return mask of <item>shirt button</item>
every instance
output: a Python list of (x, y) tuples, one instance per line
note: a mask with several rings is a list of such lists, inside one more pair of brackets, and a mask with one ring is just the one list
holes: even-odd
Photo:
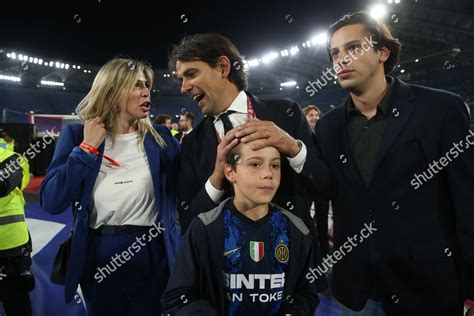
[(368, 126), (369, 125), (364, 125), (363, 128), (363, 130), (367, 130)]
[(371, 209), (369, 209), (368, 212), (369, 214), (373, 214), (373, 210)]

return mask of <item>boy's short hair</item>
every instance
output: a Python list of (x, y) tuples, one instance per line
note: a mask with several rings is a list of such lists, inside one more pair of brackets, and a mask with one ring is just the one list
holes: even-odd
[(230, 165), (233, 171), (236, 171), (236, 167), (239, 160), (240, 160), (241, 150), (243, 143), (239, 141), (239, 142), (228, 154), (226, 158), (226, 163)]

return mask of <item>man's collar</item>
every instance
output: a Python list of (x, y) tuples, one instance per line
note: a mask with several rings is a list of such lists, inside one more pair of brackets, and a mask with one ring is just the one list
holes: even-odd
[[(225, 112), (232, 110), (234, 113), (238, 113), (247, 114), (247, 100), (248, 96), (247, 95), (244, 91), (240, 91), (236, 98), (234, 100)], [(214, 123), (218, 118), (221, 113), (217, 114), (219, 115), (214, 116)]]
[[(393, 88), (395, 81), (393, 78), (388, 76), (386, 79), (388, 84), (388, 88), (386, 93), (385, 95), (378, 105), (377, 108), (381, 110), (381, 111), (385, 116), (387, 115), (390, 108), (391, 95), (393, 90)], [(360, 112), (355, 106), (353, 101), (351, 97), (349, 96), (347, 111), (350, 114), (354, 114), (358, 112)]]

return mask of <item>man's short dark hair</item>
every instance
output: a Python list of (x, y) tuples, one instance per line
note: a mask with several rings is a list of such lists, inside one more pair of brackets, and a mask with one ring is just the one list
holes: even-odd
[(195, 121), (195, 115), (191, 112), (185, 112), (180, 115), (186, 117), (187, 120), (191, 120), (191, 125), (193, 125)]
[(173, 46), (169, 55), (169, 61), (168, 66), (171, 71), (176, 71), (176, 65), (177, 61), (187, 62), (196, 61), (201, 61), (207, 63), (210, 67), (215, 68), (218, 66), (218, 60), (220, 56), (225, 56), (229, 58), (231, 67), (230, 72), (228, 77), (229, 81), (235, 84), (239, 91), (246, 90), (248, 86), (247, 80), (248, 76), (244, 69), (243, 58), (235, 45), (226, 37), (219, 34), (211, 33), (190, 35), (183, 38), (179, 44)]
[(171, 120), (171, 116), (170, 116), (166, 114), (159, 114), (155, 120), (154, 123), (157, 124), (161, 125), (165, 125), (167, 120)]
[(340, 19), (329, 27), (328, 32), (328, 36), (327, 49), (331, 63), (332, 61), (330, 50), (330, 42), (332, 37), (336, 31), (345, 26), (356, 24), (360, 24), (364, 25), (367, 33), (372, 36), (375, 51), (385, 47), (390, 51), (390, 55), (384, 64), (384, 70), (386, 75), (390, 73), (399, 61), (401, 46), (400, 42), (394, 37), (385, 23), (372, 17), (368, 12), (357, 12), (345, 15)]

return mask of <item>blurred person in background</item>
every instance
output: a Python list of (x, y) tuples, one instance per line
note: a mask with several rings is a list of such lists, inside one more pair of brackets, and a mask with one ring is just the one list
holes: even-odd
[(185, 112), (180, 115), (179, 126), (180, 132), (174, 136), (180, 141), (178, 142), (182, 143), (184, 137), (189, 134), (193, 130), (193, 126), (195, 119), (195, 117), (193, 113), (189, 112)]
[(166, 126), (167, 128), (171, 130), (172, 128), (172, 123), (171, 118), (169, 115), (165, 114), (159, 114), (153, 123)]
[(6, 131), (2, 128), (0, 128), (0, 148), (9, 149), (7, 150), (14, 151), (15, 149), (15, 140), (8, 135)]
[(319, 119), (321, 115), (321, 111), (320, 110), (317, 106), (313, 105), (309, 105), (303, 108), (303, 112), (308, 122), (313, 130), (315, 129), (316, 124)]

